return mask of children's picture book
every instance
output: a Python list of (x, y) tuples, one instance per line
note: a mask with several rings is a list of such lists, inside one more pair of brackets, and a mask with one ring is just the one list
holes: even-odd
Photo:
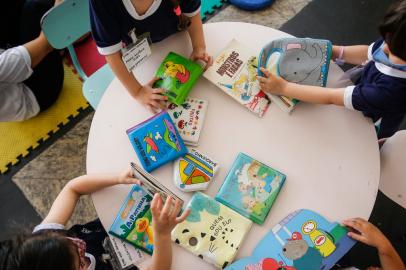
[(208, 101), (191, 97), (187, 97), (185, 102), (180, 105), (176, 105), (175, 103), (170, 103), (167, 108), (169, 114), (176, 126), (180, 135), (186, 144), (193, 146), (197, 146), (199, 141), (201, 131), (203, 127), (204, 122), (208, 104)]
[(151, 255), (153, 251), (152, 219), (152, 215), (150, 209), (150, 203), (152, 199), (151, 195), (138, 185), (134, 185), (124, 201), (115, 220), (110, 228), (109, 233), (132, 244), (137, 247)]
[(161, 78), (154, 84), (154, 88), (162, 88), (166, 90), (165, 96), (168, 96), (169, 101), (178, 105), (184, 103), (187, 96), (194, 85), (203, 72), (203, 68), (198, 64), (184, 57), (173, 52), (170, 52), (163, 61), (157, 70), (155, 76)]
[(195, 149), (190, 149), (188, 153), (175, 161), (174, 164), (174, 176), (175, 186), (181, 190), (186, 192), (202, 190), (206, 190), (216, 173), (219, 167), (219, 163), (205, 154)]
[(259, 243), (253, 251), (252, 256), (241, 259), (230, 265), (226, 270), (253, 270), (262, 269), (313, 270), (331, 269), (353, 246), (356, 242), (347, 236), (348, 229), (336, 222), (330, 222), (317, 213), (309, 210), (302, 209), (294, 212), (285, 217), (282, 221), (275, 225), (272, 229)]
[(165, 111), (162, 112), (131, 128), (126, 131), (132, 145), (143, 167), (146, 171), (150, 172), (159, 167), (187, 153), (187, 149), (174, 124), (168, 113)]
[(257, 57), (257, 53), (247, 48), (237, 40), (233, 39), (222, 51), (216, 58), (212, 66), (207, 69), (203, 76), (217, 86), (227, 94), (260, 117), (262, 117), (269, 107), (270, 101), (269, 97), (264, 92), (259, 89), (259, 85), (256, 77), (258, 64)]
[(287, 177), (282, 173), (240, 152), (226, 177), (220, 190), (215, 198), (218, 201), (234, 210), (258, 224), (263, 224)]
[(175, 194), (163, 185), (154, 177), (150, 174), (142, 169), (141, 167), (136, 164), (132, 162), (130, 164), (132, 169), (132, 173), (133, 177), (139, 180), (142, 184), (143, 190), (144, 190), (152, 197), (157, 193), (161, 195), (164, 201), (166, 201), (166, 199), (169, 195), (171, 196), (173, 200), (179, 200), (183, 205), (183, 200), (181, 199)]
[[(307, 85), (321, 86), (325, 87), (326, 85), (332, 50), (332, 45), (330, 41), (317, 39), (303, 38), (284, 38), (270, 41), (261, 51), (259, 57), (258, 74), (263, 75), (259, 68), (263, 67), (268, 70), (273, 74), (281, 77), (290, 82)], [(279, 106), (283, 111), (291, 112), (299, 101), (288, 97), (269, 94), (271, 100)]]
[(252, 225), (252, 221), (248, 219), (204, 194), (199, 192), (196, 192), (189, 203), (187, 207), (192, 210), (186, 220), (176, 226), (172, 232), (172, 240), (192, 253), (215, 266), (219, 269), (224, 268), (233, 261), (241, 244)]

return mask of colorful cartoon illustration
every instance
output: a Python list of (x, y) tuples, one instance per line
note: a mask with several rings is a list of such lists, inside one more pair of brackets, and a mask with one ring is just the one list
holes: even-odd
[[(320, 270), (331, 269), (354, 245), (356, 242), (347, 236), (348, 230), (344, 227), (336, 222), (329, 222), (325, 218), (314, 212), (306, 209), (302, 209), (291, 213), (271, 229), (262, 239), (254, 249), (250, 257), (243, 258), (235, 262), (226, 268), (226, 270), (286, 269), (297, 270)], [(323, 243), (327, 243), (327, 238), (329, 234), (335, 240), (322, 247), (316, 245), (310, 235), (312, 235), (316, 238), (322, 235), (326, 237)]]
[(313, 243), (315, 247), (320, 253), (323, 257), (326, 257), (333, 253), (336, 248), (336, 247), (333, 240), (331, 236), (317, 229), (317, 224), (314, 220), (309, 220), (303, 224), (302, 229), (303, 234), (308, 235), (310, 239)]
[(148, 218), (144, 217), (137, 220), (136, 221), (135, 230), (137, 233), (137, 234), (142, 236), (142, 240), (146, 243), (152, 245), (153, 243), (152, 224), (151, 226), (150, 221)]
[[(153, 139), (152, 134), (150, 131), (149, 135), (148, 135), (144, 137), (144, 141), (146, 144), (146, 152), (149, 154), (151, 151), (152, 150), (158, 153), (159, 151), (158, 147), (157, 146)], [(158, 138), (159, 140), (159, 137)]]
[(214, 265), (220, 269), (225, 267), (232, 262), (244, 237), (251, 227), (252, 222), (231, 210), (227, 207), (219, 203), (213, 199), (197, 191), (192, 198), (187, 207), (191, 209), (191, 212), (184, 222), (177, 225), (172, 232), (172, 240), (176, 243), (189, 250), (190, 252)]
[(164, 63), (164, 75), (170, 77), (177, 79), (180, 83), (185, 83), (188, 81), (190, 74), (190, 72), (186, 69), (184, 65), (175, 63), (172, 61), (168, 61)]

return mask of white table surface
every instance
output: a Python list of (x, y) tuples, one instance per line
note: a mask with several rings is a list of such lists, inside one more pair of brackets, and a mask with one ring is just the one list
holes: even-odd
[[(317, 105), (300, 103), (290, 116), (281, 110), (273, 103), (262, 119), (247, 110), (205, 79), (201, 78), (189, 95), (209, 100), (208, 110), (198, 149), (219, 161), (221, 168), (206, 193), (214, 197), (238, 153), (243, 152), (279, 170), (287, 175), (287, 180), (266, 221), (262, 226), (254, 224), (238, 253), (237, 258), (248, 256), (259, 241), (275, 224), (292, 211), (302, 208), (307, 208), (318, 212), (331, 220), (341, 221), (346, 218), (359, 216), (365, 218), (369, 217), (375, 201), (378, 188), (380, 171), (379, 154), (374, 128), (371, 122), (360, 113), (335, 106)], [(114, 79), (104, 95), (95, 113), (89, 134), (87, 154), (87, 173), (120, 171), (128, 167), (130, 161), (139, 161), (124, 130), (148, 118), (151, 114), (130, 97), (118, 79)], [(258, 51), (270, 40), (288, 36), (287, 34), (264, 26), (241, 23), (214, 23), (204, 25), (204, 29), (208, 52), (215, 57), (233, 37)], [(170, 50), (186, 56), (191, 54), (191, 46), (186, 33), (180, 33), (152, 46), (153, 54), (144, 64), (135, 70), (135, 74), (141, 83), (146, 83), (153, 75), (159, 64)], [(131, 186), (120, 185), (104, 189), (92, 195), (93, 202), (104, 227), (108, 230)], [(173, 244), (173, 269), (212, 269), (213, 267), (177, 245)], [(171, 163), (154, 171), (153, 175), (187, 202), (192, 194), (179, 191), (172, 181), (173, 167)], [(333, 63), (330, 67), (328, 86), (332, 86), (343, 72)], [(148, 264), (148, 260), (140, 266)]]

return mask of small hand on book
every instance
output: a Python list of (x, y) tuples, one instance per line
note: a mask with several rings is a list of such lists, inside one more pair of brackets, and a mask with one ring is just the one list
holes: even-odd
[(138, 91), (137, 95), (137, 99), (153, 113), (156, 113), (166, 107), (166, 102), (169, 98), (163, 94), (167, 91), (165, 89), (159, 88), (153, 88), (153, 85), (161, 78), (155, 77), (152, 80), (145, 85), (141, 86)]

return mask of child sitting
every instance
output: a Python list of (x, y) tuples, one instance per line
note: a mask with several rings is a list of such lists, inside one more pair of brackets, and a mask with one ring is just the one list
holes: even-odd
[(369, 46), (333, 46), (332, 59), (336, 58), (351, 64), (359, 65), (367, 61), (361, 77), (354, 86), (336, 89), (313, 86), (300, 85), (286, 81), (271, 74), (266, 69), (261, 69), (266, 77), (258, 77), (261, 89), (270, 93), (287, 96), (308, 102), (326, 104), (333, 104), (343, 106), (349, 109), (361, 111), (375, 122), (381, 119), (380, 129), (378, 134), (379, 138), (389, 137), (395, 133), (401, 123), (406, 112), (406, 1), (399, 1), (388, 10), (379, 28), (382, 38)]
[[(76, 270), (113, 269), (100, 258), (103, 253), (102, 242), (107, 235), (103, 228), (98, 220), (94, 221), (82, 226), (78, 225), (73, 226), (71, 230), (65, 230), (65, 225), (70, 218), (78, 200), (81, 195), (92, 193), (104, 188), (118, 184), (140, 184), (137, 179), (132, 178), (130, 170), (120, 175), (110, 174), (86, 175), (75, 178), (66, 185), (55, 200), (48, 214), (40, 225), (36, 226), (32, 234), (24, 236), (17, 236), (12, 239), (0, 242), (0, 270), (56, 270)], [(188, 210), (178, 217), (182, 205), (178, 200), (172, 208), (170, 197), (163, 203), (160, 195), (156, 194), (151, 203), (151, 209), (153, 221), (154, 251), (149, 270), (170, 269), (172, 259), (170, 234), (175, 225), (183, 221), (190, 214)], [(75, 238), (79, 235), (85, 236), (86, 239)], [(76, 236), (71, 234), (77, 232)]]
[(200, 0), (123, 0), (116, 1), (104, 0), (91, 0), (90, 5), (91, 25), (93, 37), (96, 42), (100, 54), (105, 55), (107, 61), (115, 74), (126, 88), (132, 97), (144, 105), (153, 112), (164, 108), (167, 97), (162, 94), (166, 91), (163, 89), (153, 89), (153, 85), (158, 78), (155, 78), (145, 85), (141, 85), (131, 72), (128, 71), (122, 59), (122, 52), (121, 54), (122, 43), (128, 45), (132, 43), (135, 36), (138, 37), (144, 34), (149, 34), (152, 42), (158, 42), (179, 31), (187, 29), (190, 37), (193, 49), (191, 56), (191, 60), (200, 60), (206, 62), (207, 66), (211, 65), (212, 61), (212, 57), (207, 54), (200, 14)]

